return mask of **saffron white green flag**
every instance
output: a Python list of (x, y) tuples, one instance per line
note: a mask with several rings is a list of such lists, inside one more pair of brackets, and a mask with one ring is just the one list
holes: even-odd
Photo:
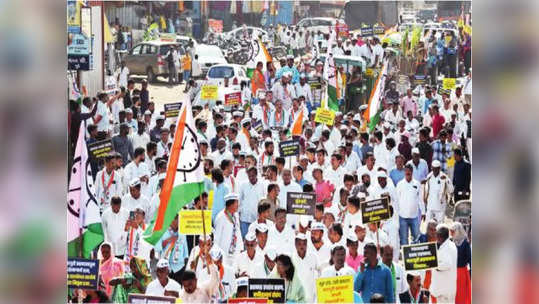
[(160, 202), (158, 210), (154, 218), (144, 233), (144, 239), (153, 245), (155, 245), (166, 231), (178, 213), (180, 209), (197, 197), (201, 195), (204, 190), (203, 178), (204, 176), (202, 159), (195, 126), (191, 108), (191, 102), (187, 99), (183, 104), (179, 113), (176, 131), (167, 167), (166, 176), (160, 194)]
[(383, 62), (382, 70), (379, 74), (374, 87), (369, 98), (368, 107), (364, 114), (364, 118), (368, 121), (368, 125), (370, 132), (374, 129), (380, 120), (380, 116), (383, 109), (381, 106), (381, 101), (385, 88), (385, 84), (387, 73), (387, 60)]

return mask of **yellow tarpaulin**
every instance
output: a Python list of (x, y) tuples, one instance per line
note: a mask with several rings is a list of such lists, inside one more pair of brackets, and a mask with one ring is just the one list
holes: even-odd
[(112, 33), (111, 32), (109, 23), (105, 14), (104, 15), (104, 25), (103, 23), (104, 29), (104, 42), (107, 43), (112, 43), (114, 42)]

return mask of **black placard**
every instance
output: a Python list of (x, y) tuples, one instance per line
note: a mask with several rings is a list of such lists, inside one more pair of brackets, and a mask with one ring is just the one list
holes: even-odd
[(437, 256), (437, 244), (434, 242), (425, 243), (402, 246), (402, 250), (404, 262), (405, 270), (422, 270), (434, 268), (438, 267)]
[(316, 200), (316, 193), (298, 192), (287, 192), (287, 213), (291, 214), (304, 215), (313, 215), (314, 217), (314, 212)]
[(283, 141), (279, 143), (279, 149), (281, 158), (282, 157), (295, 156), (299, 155), (300, 149), (300, 145), (299, 140), (290, 140), (288, 141)]
[(182, 102), (175, 102), (177, 103), (172, 103), (164, 104), (164, 106), (165, 118), (178, 117), (179, 113), (180, 110), (182, 106)]
[(95, 159), (101, 159), (106, 157), (109, 153), (113, 151), (112, 139), (107, 139), (105, 140), (99, 141), (89, 144), (88, 145), (88, 150), (91, 157)]
[(285, 297), (285, 292), (284, 279), (263, 279), (249, 278), (249, 285), (248, 296), (252, 298), (266, 298), (270, 301), (277, 303), (284, 303)]
[(362, 218), (363, 224), (378, 222), (382, 220), (390, 219), (389, 204), (389, 200), (387, 196), (381, 197), (383, 198), (362, 202), (361, 205)]
[(362, 29), (361, 27), (360, 33), (361, 31), (361, 36), (363, 37), (372, 36), (373, 34), (373, 28), (371, 27), (363, 27)]
[(98, 286), (99, 264), (99, 260), (94, 260), (78, 258), (68, 258), (67, 267), (67, 282), (68, 288), (74, 288), (96, 290)]
[(261, 133), (263, 129), (263, 125), (261, 120), (256, 120), (254, 124), (253, 123), (253, 128), (256, 132)]
[(83, 70), (87, 71), (90, 70), (90, 55), (76, 55), (72, 54), (74, 55), (68, 55), (68, 70)]

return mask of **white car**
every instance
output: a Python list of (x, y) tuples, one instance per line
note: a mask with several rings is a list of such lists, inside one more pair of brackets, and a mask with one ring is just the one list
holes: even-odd
[(229, 86), (235, 86), (239, 87), (242, 81), (249, 81), (249, 78), (247, 76), (246, 71), (244, 66), (236, 64), (218, 64), (210, 67), (208, 71), (206, 77), (206, 84), (214, 84), (220, 86), (224, 86), (225, 77), (229, 79)]
[[(238, 27), (238, 28), (222, 34), (225, 39), (229, 39), (233, 38), (241, 40), (245, 39), (244, 38), (243, 27)], [(268, 37), (268, 32), (260, 28), (256, 27), (247, 26), (247, 31), (250, 38), (256, 38), (261, 35), (267, 37)]]
[(331, 26), (333, 31), (335, 31), (335, 26), (339, 21), (339, 24), (346, 24), (344, 20), (340, 19), (333, 18), (319, 17), (314, 18), (305, 18), (299, 21), (296, 26), (300, 28), (305, 28), (316, 33), (319, 31), (325, 34), (329, 34), (330, 28)]
[(226, 64), (228, 63), (223, 54), (221, 49), (217, 46), (213, 45), (199, 44), (195, 50), (195, 55), (198, 55), (198, 62), (201, 68), (203, 75), (206, 75), (210, 67), (217, 64)]

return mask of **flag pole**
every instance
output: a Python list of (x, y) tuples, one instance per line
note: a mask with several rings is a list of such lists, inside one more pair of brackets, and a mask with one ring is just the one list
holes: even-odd
[[(206, 231), (205, 222), (204, 209), (201, 209), (202, 222), (203, 230), (203, 238), (204, 246), (206, 246)], [(205, 258), (206, 258), (206, 252), (204, 252), (205, 257), (203, 260), (206, 265), (206, 267), (208, 274), (210, 274), (209, 265)], [(208, 248), (205, 247), (205, 250), (208, 251)], [(201, 199), (201, 196), (200, 197)]]

